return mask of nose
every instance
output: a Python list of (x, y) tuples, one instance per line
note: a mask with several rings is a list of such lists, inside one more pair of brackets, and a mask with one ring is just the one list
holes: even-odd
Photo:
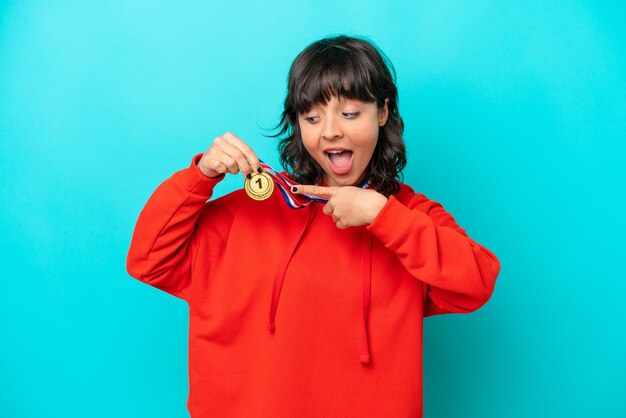
[(322, 134), (322, 138), (329, 140), (333, 140), (342, 136), (342, 132), (341, 127), (339, 122), (335, 120), (335, 116), (330, 116), (325, 118), (324, 127)]

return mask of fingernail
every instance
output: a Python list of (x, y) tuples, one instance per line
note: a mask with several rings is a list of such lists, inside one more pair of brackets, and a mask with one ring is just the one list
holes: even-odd
[(292, 190), (293, 192), (297, 192), (297, 187), (296, 186), (292, 186)]
[(247, 179), (251, 179), (251, 175), (249, 172), (246, 176)]
[(262, 173), (262, 169), (260, 166), (258, 169), (257, 167), (257, 172), (260, 173)]

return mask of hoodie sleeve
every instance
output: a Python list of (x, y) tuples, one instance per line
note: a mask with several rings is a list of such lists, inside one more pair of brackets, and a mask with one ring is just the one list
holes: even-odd
[(224, 174), (214, 178), (209, 178), (202, 173), (197, 165), (203, 153), (193, 156), (190, 166), (175, 173), (157, 187), (140, 213), (133, 233), (126, 263), (129, 275), (139, 280), (182, 299), (188, 300), (186, 292), (191, 280), (191, 265), (195, 248), (195, 224), (206, 202), (212, 195), (215, 185), (224, 178)]
[(492, 295), (501, 264), (493, 253), (469, 237), (463, 229), (455, 221), (452, 215), (446, 212), (440, 203), (429, 199), (422, 193), (416, 193), (405, 205), (392, 195), (377, 216), (367, 228), (388, 248), (396, 253), (403, 266), (415, 277), (423, 282), (424, 296), (424, 317), (447, 313), (468, 313), (476, 310), (486, 303)]

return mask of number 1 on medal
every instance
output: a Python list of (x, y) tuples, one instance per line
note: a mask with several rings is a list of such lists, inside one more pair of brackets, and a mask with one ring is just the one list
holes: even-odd
[[(244, 188), (249, 197), (255, 200), (263, 200), (268, 198), (272, 194), (274, 187), (274, 182), (271, 176), (265, 172), (260, 173), (252, 173), (251, 178), (245, 180)], [(262, 180), (262, 178), (265, 178), (266, 181)]]

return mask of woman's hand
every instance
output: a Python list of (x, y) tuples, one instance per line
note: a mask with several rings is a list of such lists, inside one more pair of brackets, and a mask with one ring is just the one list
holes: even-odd
[(239, 138), (230, 132), (229, 132), (215, 138), (208, 150), (204, 153), (197, 165), (202, 173), (209, 177), (215, 177), (227, 172), (234, 174), (241, 172), (245, 177), (249, 178), (250, 173), (254, 170), (261, 173), (260, 163), (258, 158), (251, 148)]
[(328, 199), (323, 209), (324, 214), (331, 215), (338, 228), (343, 229), (352, 226), (358, 226), (371, 223), (386, 203), (388, 199), (383, 195), (372, 189), (364, 189), (352, 186), (333, 187), (329, 187), (306, 185), (300, 185), (293, 191), (297, 194), (306, 194)]

